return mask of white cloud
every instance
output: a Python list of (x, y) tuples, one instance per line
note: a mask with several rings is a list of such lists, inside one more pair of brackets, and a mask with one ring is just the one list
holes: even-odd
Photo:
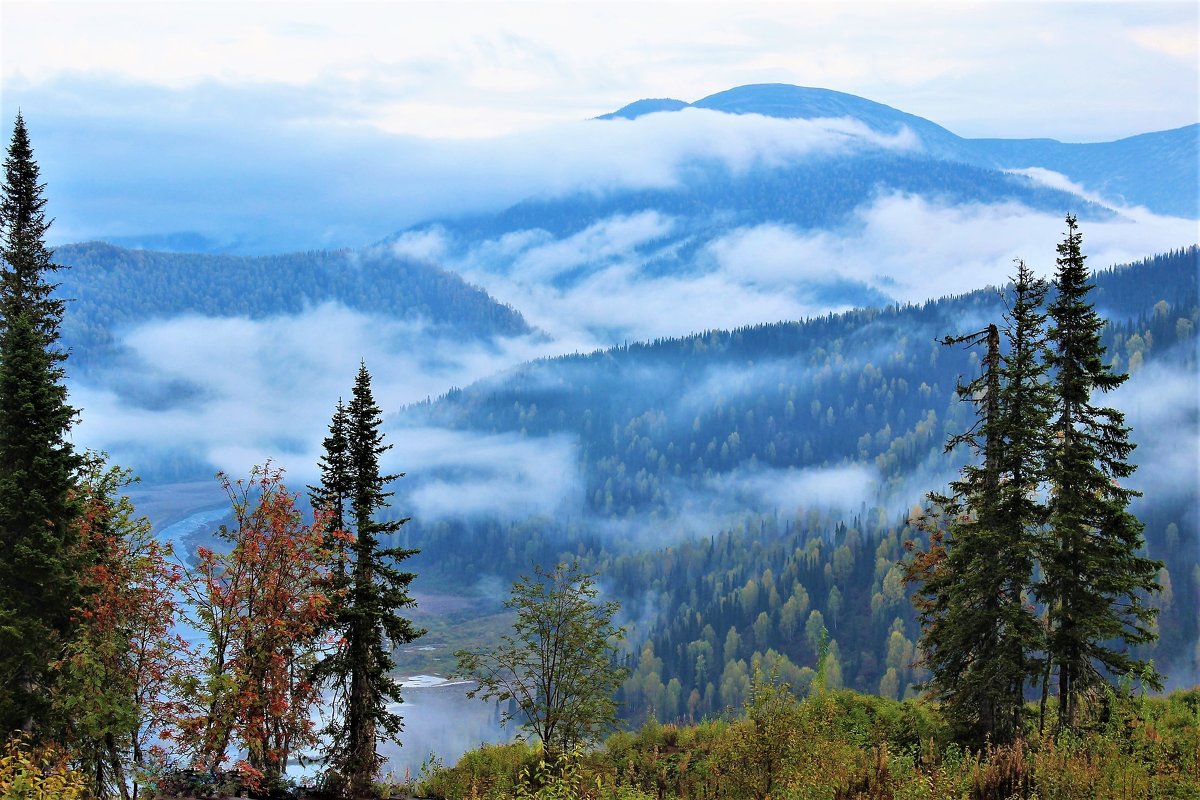
[(577, 446), (572, 438), (565, 436), (524, 438), (516, 434), (487, 435), (474, 432), (424, 428), (399, 428), (392, 436), (414, 480), (414, 487), (406, 493), (406, 501), (412, 505), (412, 513), (424, 521), (481, 517), (511, 519), (579, 513), (582, 501)]
[(864, 504), (873, 506), (879, 499), (880, 484), (877, 469), (859, 463), (843, 466), (794, 470), (762, 469), (736, 470), (721, 477), (718, 482), (723, 486), (737, 487), (739, 491), (752, 493), (758, 497), (758, 509), (776, 509), (786, 516), (798, 515), (798, 509), (814, 509), (839, 513), (852, 512)]
[[(243, 474), (249, 466), (273, 457), (302, 480), (311, 481), (321, 443), (338, 397), (348, 399), (360, 358), (372, 373), (375, 401), (387, 412), (467, 384), (519, 362), (550, 354), (553, 346), (537, 337), (518, 337), (487, 342), (462, 342), (430, 336), (419, 323), (359, 313), (328, 303), (301, 314), (264, 319), (187, 317), (149, 322), (132, 330), (124, 340), (138, 358), (134, 373), (106, 376), (94, 384), (76, 384), (71, 387), (72, 402), (84, 410), (74, 438), (83, 445), (110, 451), (118, 462), (134, 464), (141, 455), (168, 450), (191, 454), (233, 474)], [(167, 406), (142, 404), (114, 389), (126, 381), (144, 387), (181, 382), (202, 387), (197, 395)], [(386, 469), (407, 469), (404, 455), (392, 450)]]
[[(459, 241), (447, 264), (498, 298), (519, 308), (532, 324), (570, 342), (610, 344), (805, 317), (843, 310), (853, 304), (846, 292), (870, 293), (899, 302), (915, 302), (1006, 283), (1019, 257), (1044, 276), (1053, 272), (1056, 245), (1063, 238), (1064, 218), (1013, 203), (946, 206), (920, 196), (890, 193), (861, 206), (846, 224), (834, 230), (803, 231), (777, 222), (739, 228), (704, 242), (690, 268), (661, 274), (646, 267), (669, 248), (653, 237), (670, 228), (660, 215), (650, 213), (599, 220), (582, 233), (556, 240), (543, 231), (522, 231), (477, 244)], [(1093, 269), (1136, 260), (1194, 242), (1195, 221), (1153, 215), (1142, 209), (1124, 209), (1111, 219), (1083, 221), (1084, 247)], [(562, 268), (584, 265), (587, 273), (566, 286), (551, 286), (546, 279)]]
[(436, 263), (444, 257), (447, 245), (445, 232), (437, 227), (416, 231), (408, 231), (391, 241), (389, 246), (394, 256), (402, 258), (408, 258), (427, 263)]
[(1127, 33), (1129, 39), (1138, 45), (1152, 52), (1164, 55), (1194, 67), (1196, 63), (1198, 51), (1197, 33), (1194, 28), (1190, 31), (1178, 26), (1159, 25), (1161, 26), (1141, 26), (1130, 29)]
[(1105, 199), (1097, 193), (1089, 192), (1079, 184), (1070, 180), (1069, 176), (1041, 167), (1032, 167), (1028, 168), (1004, 170), (1008, 173), (1025, 176), (1036, 182), (1048, 187), (1074, 194), (1088, 201), (1105, 204)]
[(579, 232), (563, 239), (553, 240), (531, 247), (520, 254), (513, 267), (525, 281), (546, 282), (562, 273), (582, 265), (593, 265), (617, 258), (630, 256), (637, 247), (669, 234), (674, 226), (671, 219), (652, 210), (628, 216), (618, 216), (599, 221)]
[(1113, 406), (1126, 413), (1126, 423), (1133, 429), (1130, 437), (1137, 445), (1130, 459), (1141, 466), (1126, 483), (1161, 501), (1191, 500), (1194, 516), (1198, 511), (1195, 504), (1200, 496), (1200, 375), (1168, 360), (1137, 369), (1125, 384), (1111, 395), (1092, 398), (1094, 403)]
[[(1194, 122), (1194, 107), (1179, 109), (1179, 99), (1196, 96), (1194, 4), (1103, 3), (1086, 8), (1060, 3), (729, 3), (480, 2), (332, 3), (28, 2), (9, 0), (4, 5), (2, 72), (7, 91), (15, 81), (40, 82), (57, 76), (95, 72), (177, 88), (213, 81), (310, 87), (329, 79), (346, 83), (353, 113), (340, 119), (435, 136), (488, 135), (598, 114), (640, 97), (676, 96), (689, 101), (733, 85), (758, 82), (790, 82), (855, 92), (932, 118), (965, 135), (1072, 136), (1138, 133), (1128, 127), (1143, 114), (1152, 130)], [(975, 130), (957, 130), (959, 122), (980, 122)]]
[[(565, 122), (522, 134), (482, 139), (443, 141), (385, 134), (376, 129), (313, 116), (310, 96), (300, 89), (273, 92), (258, 85), (224, 89), (207, 84), (177, 93), (150, 86), (112, 86), (96, 79), (42, 86), (36, 98), (23, 90), (4, 94), (4, 102), (22, 103), (58, 223), (50, 232), (55, 244), (101, 237), (194, 231), (249, 253), (367, 244), (420, 221), (500, 210), (522, 200), (579, 192), (603, 193), (618, 188), (675, 187), (681, 166), (698, 161), (719, 163), (734, 171), (859, 148), (911, 148), (915, 143), (908, 131), (885, 137), (847, 120), (788, 120), (694, 109), (631, 120)], [(345, 84), (325, 83), (311, 93), (346, 112)], [(108, 115), (113, 106), (129, 106), (124, 114)]]

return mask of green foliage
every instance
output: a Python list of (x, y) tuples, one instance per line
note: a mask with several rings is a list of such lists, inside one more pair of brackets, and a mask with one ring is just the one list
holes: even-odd
[[(616, 665), (617, 645), (625, 633), (611, 622), (619, 607), (616, 602), (596, 602), (598, 592), (593, 575), (583, 571), (577, 561), (557, 564), (551, 571), (536, 567), (534, 577), (526, 576), (514, 583), (506, 607), (516, 612), (512, 635), (505, 634), (496, 649), (459, 650), (457, 673), (478, 683), (467, 696), (515, 702), (524, 727), (538, 737), (551, 761), (593, 741), (616, 722), (616, 705), (613, 696), (624, 676), (624, 669)], [(501, 720), (506, 723), (514, 716), (506, 709)]]
[(0, 757), (0, 797), (4, 800), (81, 800), (88, 796), (88, 781), (86, 776), (72, 767), (68, 753), (51, 745), (34, 745), (29, 734), (16, 734), (5, 741)]
[(391, 493), (384, 488), (403, 474), (382, 474), (378, 458), (392, 446), (384, 444), (381, 430), (382, 412), (373, 399), (370, 374), (362, 363), (356, 377), (351, 402), (344, 407), (339, 400), (322, 460), (322, 483), (311, 494), (317, 508), (345, 526), (331, 531), (327, 539), (332, 549), (330, 622), (326, 629), (337, 645), (316, 667), (316, 679), (332, 689), (334, 710), (324, 733), (329, 741), (325, 757), (331, 773), (345, 780), (335, 791), (357, 797), (374, 793), (373, 779), (381, 761), (376, 751), (379, 738), (396, 738), (402, 727), (402, 717), (389, 709), (388, 704), (401, 702), (400, 686), (392, 676), (394, 665), (392, 649), (425, 633), (399, 612), (416, 604), (407, 590), (415, 575), (396, 568), (398, 563), (416, 554), (418, 550), (381, 546), (381, 536), (393, 537), (407, 520), (379, 521), (376, 514), (387, 507)]
[(311, 523), (305, 523), (282, 479), (282, 471), (269, 465), (252, 468), (249, 480), (219, 477), (231, 503), (236, 525), (217, 534), (230, 547), (226, 553), (201, 548), (183, 586), (191, 607), (192, 623), (208, 639), (179, 690), (186, 707), (177, 720), (181, 740), (196, 769), (214, 773), (224, 764), (230, 744), (236, 743), (246, 754), (236, 766), (247, 786), (259, 789), (279, 784), (291, 755), (317, 743), (311, 711), (321, 694), (309, 676), (321, 647), (320, 635), (328, 614), (325, 537), (321, 514)]
[[(971, 426), (971, 408), (954, 394), (956, 376), (979, 374), (967, 349), (943, 347), (932, 341), (966, 319), (1000, 319), (1007, 308), (994, 290), (914, 306), (861, 311), (797, 322), (718, 331), (529, 363), (498, 379), (404, 411), (406, 422), (539, 436), (566, 435), (578, 440), (586, 507), (578, 517), (517, 520), (416, 520), (405, 527), (405, 543), (422, 548), (424, 568), (450, 582), (463, 573), (515, 578), (532, 563), (550, 564), (574, 556), (599, 573), (636, 625), (630, 639), (651, 641), (654, 663), (641, 670), (642, 646), (630, 654), (631, 675), (619, 695), (626, 720), (694, 721), (744, 702), (740, 691), (721, 697), (722, 677), (740, 659), (745, 677), (755, 653), (784, 657), (781, 675), (800, 692), (808, 688), (816, 662), (816, 633), (804, 635), (813, 611), (836, 641), (843, 685), (874, 692), (892, 669), (896, 697), (907, 697), (926, 675), (914, 661), (919, 628), (898, 566), (906, 539), (926, 547), (928, 533), (908, 525), (909, 514), (867, 506), (846, 512), (827, 508), (820, 496), (777, 508), (753, 492), (724, 492), (748, 474), (767, 479), (858, 462), (876, 468), (896, 502), (912, 489), (906, 478), (916, 468), (955, 470), (959, 454), (941, 455), (944, 439)], [(1199, 315), (1195, 247), (1096, 275), (1096, 297), (1115, 316), (1100, 334), (1111, 355), (1136, 332), (1145, 345), (1145, 364), (1194, 373)], [(1159, 614), (1159, 641), (1137, 651), (1161, 664), (1190, 663), (1200, 621), (1180, 599), (1192, 588), (1197, 535), (1189, 496), (1152, 493), (1137, 503), (1150, 555), (1166, 560), (1176, 600)], [(723, 646), (730, 629), (738, 631), (738, 655), (726, 660)], [(737, 454), (722, 460), (721, 445), (737, 432)], [(781, 604), (772, 606), (767, 572)], [(895, 631), (898, 657), (887, 663)], [(697, 516), (708, 534), (695, 536)], [(667, 691), (672, 679), (680, 681), (678, 694)], [(455, 481), (455, 475), (417, 477)], [(887, 425), (890, 441), (876, 437)]]
[(523, 744), (489, 746), (467, 753), (455, 767), (440, 769), (418, 788), (423, 796), (438, 798), (578, 798), (582, 800), (721, 798), (725, 800), (803, 799), (942, 800), (1011, 800), (1016, 797), (1063, 800), (1147, 798), (1153, 800), (1192, 798), (1200, 792), (1200, 690), (1176, 693), (1164, 698), (1116, 699), (1103, 725), (1058, 739), (1031, 734), (1008, 745), (965, 749), (951, 741), (951, 730), (937, 708), (925, 702), (898, 702), (842, 690), (798, 700), (782, 685), (758, 676), (743, 717), (680, 727), (649, 722), (639, 730), (614, 733), (598, 751), (568, 754), (558, 762), (547, 762), (541, 751)]
[(184, 670), (187, 649), (181, 638), (171, 632), (177, 618), (176, 588), (182, 573), (172, 559), (171, 547), (156, 540), (146, 517), (138, 517), (129, 498), (121, 493), (133, 480), (128, 471), (107, 465), (102, 455), (88, 454), (78, 487), (81, 505), (79, 546), (87, 565), (81, 574), (82, 602), (75, 610), (76, 628), (54, 667), (57, 678), (51, 707), (75, 760), (88, 776), (94, 797), (127, 796), (145, 784), (147, 776), (160, 766), (165, 755), (160, 743), (173, 726), (178, 709), (171, 692)]
[(78, 506), (73, 496), (74, 474), (80, 463), (68, 438), (77, 411), (68, 405), (63, 366), (66, 354), (58, 345), (64, 302), (52, 295), (54, 286), (46, 279), (58, 269), (44, 241), (50, 223), (45, 216), (44, 189), (22, 117), (18, 114), (7, 154), (0, 212), (0, 571), (0, 731), (24, 730), (54, 736), (46, 727), (52, 680), (49, 667), (71, 631), (71, 612), (79, 598), (76, 556)]
[(920, 614), (922, 662), (930, 671), (929, 689), (944, 703), (961, 740), (978, 746), (985, 742), (1008, 743), (1020, 736), (1026, 684), (1041, 677), (1036, 654), (1042, 651), (1041, 628), (1026, 597), (1033, 576), (1034, 554), (1046, 513), (1037, 496), (1046, 474), (1045, 456), (1051, 397), (1045, 378), (1048, 366), (1042, 305), (1048, 286), (1019, 261), (1011, 306), (1006, 318), (1007, 353), (1001, 356), (1001, 336), (995, 324), (977, 334), (945, 339), (944, 344), (987, 344), (981, 375), (958, 389), (959, 397), (976, 407), (976, 422), (964, 432), (949, 438), (947, 452), (965, 444), (979, 461), (963, 467), (948, 496), (935, 492), (928, 496), (935, 510), (920, 521), (930, 532), (929, 548), (917, 551), (905, 563), (906, 580), (918, 584), (913, 600)]
[[(1134, 448), (1122, 412), (1093, 404), (1093, 393), (1111, 391), (1128, 379), (1105, 364), (1101, 333), (1104, 323), (1088, 300), (1092, 289), (1074, 216), (1067, 216), (1067, 237), (1059, 244), (1055, 285), (1058, 295), (1050, 307), (1055, 418), (1048, 432), (1049, 530), (1038, 556), (1043, 576), (1034, 590), (1048, 612), (1046, 685), (1055, 672), (1060, 726), (1075, 727), (1103, 687), (1107, 675), (1146, 671), (1147, 661), (1130, 655), (1128, 647), (1152, 642), (1158, 635), (1152, 624), (1158, 612), (1145, 598), (1161, 589), (1156, 578), (1164, 563), (1144, 557), (1143, 525), (1127, 508), (1140, 493), (1120, 484), (1137, 469), (1129, 457)], [(1153, 685), (1160, 683), (1152, 668), (1148, 674)]]
[[(988, 341), (981, 376), (959, 388), (959, 395), (977, 407), (976, 424), (949, 439), (947, 450), (966, 443), (980, 460), (964, 467), (949, 496), (929, 495), (937, 510), (925, 519), (930, 543), (906, 562), (907, 579), (919, 585), (914, 601), (921, 615), (923, 662), (932, 673), (930, 684), (965, 742), (1006, 744), (1021, 736), (1026, 687), (1041, 684), (1043, 720), (1052, 674), (1057, 678), (1059, 727), (1076, 728), (1111, 676), (1130, 670), (1142, 671), (1152, 686), (1161, 683), (1147, 662), (1129, 654), (1128, 647), (1154, 642), (1157, 610), (1146, 598), (1161, 588), (1156, 580), (1164, 563), (1143, 556), (1142, 524), (1127, 508), (1140, 493), (1120, 485), (1136, 469), (1129, 459), (1133, 447), (1121, 412), (1092, 405), (1092, 392), (1113, 390), (1128, 378), (1103, 362), (1102, 321), (1087, 298), (1091, 290), (1074, 216), (1067, 216), (1068, 235), (1058, 248), (1057, 296), (1045, 314), (1040, 310), (1048, 289), (1020, 262), (1006, 331), (1009, 347), (1002, 364), (997, 327), (945, 343)], [(1037, 619), (1028, 595), (1035, 595), (1045, 609), (1045, 625)], [(1153, 313), (1167, 315), (1165, 302)]]

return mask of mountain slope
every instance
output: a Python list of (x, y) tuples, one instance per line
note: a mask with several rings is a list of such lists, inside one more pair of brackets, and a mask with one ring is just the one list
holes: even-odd
[[(912, 306), (858, 311), (811, 320), (718, 331), (533, 362), (392, 416), (392, 436), (402, 449), (434, 428), (450, 428), (489, 455), (503, 436), (515, 437), (534, 453), (571, 441), (580, 486), (565, 490), (553, 512), (481, 509), (466, 499), (487, 491), (479, 461), (446, 459), (410, 470), (396, 504), (412, 515), (405, 545), (423, 548), (418, 569), (436, 574), (515, 576), (530, 566), (581, 555), (605, 577), (607, 589), (625, 605), (631, 627), (632, 673), (623, 693), (625, 719), (699, 717), (742, 702), (754, 657), (798, 687), (812, 679), (822, 625), (829, 630), (838, 683), (895, 697), (921, 675), (911, 667), (918, 627), (895, 564), (904, 555), (903, 540), (920, 535), (904, 522), (929, 490), (943, 488), (966, 456), (941, 452), (947, 436), (971, 424), (970, 410), (956, 397), (955, 384), (977, 373), (979, 354), (936, 341), (999, 319), (1005, 307), (993, 289)], [(1103, 400), (1126, 410), (1136, 440), (1134, 485), (1146, 491), (1134, 510), (1145, 523), (1149, 554), (1166, 562), (1176, 601), (1165, 601), (1155, 658), (1168, 674), (1188, 675), (1198, 630), (1193, 604), (1177, 599), (1200, 589), (1194, 556), (1200, 532), (1195, 493), (1198, 464), (1197, 400), (1198, 250), (1194, 247), (1096, 275), (1095, 301), (1111, 321), (1102, 334), (1110, 361), (1133, 372), (1124, 392)], [(422, 503), (431, 485), (460, 500), (458, 511), (431, 513)], [(528, 474), (546, 496), (562, 489), (560, 476)]]
[(59, 246), (54, 255), (56, 262), (71, 267), (59, 273), (59, 295), (71, 301), (63, 326), (63, 343), (71, 349), (72, 375), (84, 375), (111, 362), (121, 334), (136, 324), (185, 315), (258, 319), (296, 313), (325, 302), (335, 302), (354, 310), (401, 317), (425, 324), (448, 338), (463, 339), (523, 334), (532, 331), (518, 311), (496, 302), (482, 290), (466, 283), (458, 276), (429, 264), (397, 256), (384, 249), (322, 251), (263, 257), (249, 257), (129, 250), (100, 242)]
[(1044, 168), (1065, 174), (1088, 190), (1160, 213), (1196, 218), (1200, 212), (1200, 123), (1169, 131), (1142, 134), (1113, 142), (1090, 144), (1070, 144), (1048, 139), (1011, 140), (995, 139), (965, 139), (928, 120), (860, 97), (830, 90), (779, 84), (762, 84), (737, 87), (688, 104), (681, 101), (638, 101), (597, 119), (634, 118), (651, 113), (699, 107), (731, 114), (752, 114), (789, 119), (854, 118), (881, 133), (894, 134), (906, 127), (918, 136), (926, 152), (936, 158), (1001, 169)]
[(774, 84), (739, 87), (690, 103), (669, 99), (641, 100), (589, 123), (578, 147), (625, 170), (619, 177), (530, 196), (501, 210), (434, 218), (393, 234), (384, 244), (454, 269), (514, 305), (557, 339), (609, 343), (685, 334), (705, 326), (727, 328), (861, 307), (911, 302), (967, 290), (1005, 273), (1015, 255), (1046, 249), (1066, 212), (1088, 222), (1109, 263), (1192, 243), (1196, 227), (1189, 219), (1159, 216), (1126, 205), (1143, 205), (1152, 211), (1196, 215), (1196, 126), (1100, 144), (965, 139), (928, 120), (851, 94)]

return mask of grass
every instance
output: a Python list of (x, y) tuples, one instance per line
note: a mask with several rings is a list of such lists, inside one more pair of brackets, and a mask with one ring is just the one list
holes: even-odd
[(954, 743), (936, 708), (920, 701), (897, 702), (843, 690), (797, 700), (785, 687), (759, 683), (743, 714), (685, 726), (649, 724), (636, 731), (614, 733), (601, 748), (573, 753), (555, 764), (544, 764), (540, 748), (521, 743), (484, 747), (466, 754), (454, 767), (437, 769), (417, 788), (420, 796), (453, 800), (495, 800), (518, 797), (558, 800), (909, 800), (1156, 800), (1200, 798), (1200, 688), (1157, 698), (1110, 699), (1097, 708), (1090, 728), (1053, 737), (1030, 727), (1023, 739), (1008, 745), (966, 750)]

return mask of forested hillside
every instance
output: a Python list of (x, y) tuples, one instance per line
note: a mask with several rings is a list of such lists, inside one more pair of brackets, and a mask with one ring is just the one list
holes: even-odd
[[(507, 521), (477, 517), (411, 523), (408, 541), (423, 548), (421, 569), (442, 574), (483, 573), (506, 577), (569, 553), (586, 553), (635, 624), (624, 714), (633, 721), (653, 712), (663, 719), (694, 717), (742, 702), (754, 654), (764, 655), (798, 686), (810, 680), (824, 626), (828, 631), (832, 681), (897, 698), (917, 676), (910, 670), (917, 630), (898, 566), (906, 539), (920, 536), (906, 525), (910, 511), (953, 476), (962, 455), (941, 452), (946, 438), (968, 425), (970, 410), (955, 397), (955, 385), (978, 374), (978, 356), (934, 341), (941, 336), (976, 331), (1005, 310), (996, 290), (982, 290), (963, 297), (666, 340), (535, 362), (399, 414), (397, 424), (517, 433), (533, 441), (563, 432), (577, 439), (582, 482), (581, 504), (555, 517)], [(1096, 305), (1111, 319), (1102, 336), (1111, 362), (1132, 373), (1131, 386), (1167, 373), (1194, 374), (1196, 366), (1197, 252), (1195, 247), (1097, 274)], [(1134, 508), (1145, 524), (1149, 553), (1167, 563), (1156, 664), (1187, 682), (1198, 628), (1183, 599), (1200, 588), (1196, 566), (1197, 522), (1191, 495), (1135, 480), (1147, 494)], [(465, 475), (414, 475), (405, 489)], [(1132, 457), (1148, 465), (1167, 454), (1142, 449)], [(1196, 465), (1185, 466), (1179, 484), (1194, 486)]]
[(500, 304), (453, 273), (391, 253), (387, 248), (309, 252), (259, 257), (244, 257), (131, 250), (95, 242), (62, 246), (55, 251), (55, 260), (72, 268), (60, 274), (57, 295), (70, 301), (70, 311), (64, 319), (63, 341), (71, 350), (72, 376), (83, 376), (110, 363), (118, 353), (120, 335), (135, 324), (185, 315), (261, 318), (295, 313), (331, 301), (361, 311), (402, 313), (408, 319), (453, 338), (485, 338), (531, 331), (518, 311)]

